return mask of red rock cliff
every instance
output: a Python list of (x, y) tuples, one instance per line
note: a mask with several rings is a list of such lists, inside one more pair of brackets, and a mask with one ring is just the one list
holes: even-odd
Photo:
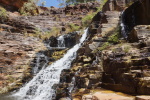
[(22, 7), (24, 3), (28, 1), (29, 0), (0, 0), (0, 4), (1, 4), (14, 7), (16, 9), (18, 9)]

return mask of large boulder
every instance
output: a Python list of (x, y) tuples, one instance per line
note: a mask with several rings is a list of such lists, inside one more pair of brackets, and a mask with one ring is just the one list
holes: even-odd
[(122, 23), (123, 21), (125, 28), (124, 26), (127, 35), (128, 35), (127, 32), (128, 33), (137, 25), (149, 25), (150, 23), (150, 12), (149, 14), (150, 10), (150, 1), (148, 0), (138, 0), (138, 1), (134, 3), (129, 7), (125, 10), (122, 16), (122, 20), (123, 18)]

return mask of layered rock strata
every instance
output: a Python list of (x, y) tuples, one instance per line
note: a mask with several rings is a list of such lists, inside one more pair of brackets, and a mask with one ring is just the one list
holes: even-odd
[[(49, 41), (52, 39), (49, 37), (53, 36), (56, 41), (58, 35), (66, 34), (68, 32), (72, 30), (66, 31), (65, 26), (69, 25), (68, 24), (72, 23), (76, 24), (75, 19), (79, 24), (77, 25), (81, 25), (81, 20), (90, 11), (92, 11), (96, 9), (99, 5), (96, 3), (91, 3), (94, 5), (89, 6), (86, 4), (81, 5), (83, 6), (77, 5), (79, 8), (80, 12), (76, 12), (79, 14), (69, 15), (67, 15), (61, 12), (62, 13), (53, 13), (54, 11), (57, 12), (61, 11), (65, 9), (66, 9), (68, 14), (70, 12), (75, 9), (74, 8), (73, 6), (71, 9), (67, 8), (48, 10), (47, 8), (46, 11), (44, 11), (50, 13), (46, 15), (32, 16), (21, 16), (16, 12), (5, 12), (7, 16), (7, 20), (0, 20), (0, 57), (1, 55), (0, 61), (1, 59), (0, 66), (0, 93), (4, 93), (17, 88), (20, 86), (30, 78), (32, 73), (33, 66), (35, 66), (37, 62), (35, 61), (38, 59), (38, 55), (42, 53), (40, 52), (47, 54), (48, 59), (50, 64), (60, 58), (64, 53), (67, 49), (65, 50), (56, 50), (46, 51), (44, 50), (48, 49), (46, 45), (45, 47), (46, 40)], [(66, 40), (66, 44), (69, 48), (73, 46), (74, 44), (78, 42), (77, 38), (81, 35), (75, 33), (74, 35), (66, 35), (65, 40)], [(2, 0), (0, 5), (4, 5), (8, 3), (12, 0)], [(86, 6), (91, 7), (88, 12), (87, 9), (82, 16), (77, 16), (80, 15), (86, 8)], [(45, 61), (48, 65), (48, 62), (41, 57), (41, 59), (39, 63), (45, 63)], [(18, 7), (18, 6), (14, 4), (17, 2), (13, 1), (15, 2), (9, 5), (13, 7)], [(75, 36), (74, 42), (71, 44), (67, 43), (74, 38)], [(85, 8), (84, 7), (81, 11), (81, 7), (84, 6)], [(54, 44), (56, 44), (57, 46), (57, 44), (54, 40)], [(19, 7), (21, 6), (23, 5), (19, 5)]]
[[(102, 95), (99, 91), (99, 95), (96, 95), (96, 98), (92, 89), (101, 88), (101, 87), (134, 95), (149, 95), (149, 56), (149, 26), (142, 26), (139, 24), (143, 24), (143, 22), (138, 24), (139, 26), (134, 27), (129, 24), (136, 20), (129, 19), (130, 23), (124, 23), (132, 29), (130, 31), (127, 35), (128, 37), (128, 41), (132, 42), (131, 44), (124, 40), (117, 41), (110, 41), (108, 36), (110, 36), (116, 32), (120, 33), (117, 35), (121, 35), (120, 22), (121, 15), (120, 11), (124, 9), (126, 5), (133, 3), (129, 8), (136, 7), (140, 4), (145, 4), (142, 6), (144, 10), (144, 5), (147, 9), (146, 3), (147, 1), (138, 1), (134, 0), (128, 1), (123, 0), (109, 1), (103, 6), (103, 12), (100, 12), (94, 17), (89, 30), (89, 34), (88, 41), (86, 41), (82, 48), (79, 49), (77, 58), (75, 62), (73, 62), (71, 69), (65, 70), (62, 73), (60, 84), (56, 86), (57, 90), (57, 99), (69, 97), (75, 100), (87, 100), (85, 99), (94, 100), (102, 100), (107, 98), (105, 95), (109, 95), (108, 93)], [(116, 96), (121, 100), (123, 99), (132, 100), (138, 99), (141, 97), (141, 99), (147, 100), (148, 96), (142, 97), (140, 96), (129, 98)], [(115, 100), (118, 98), (112, 98), (110, 94), (109, 99)], [(130, 17), (122, 16), (123, 20)], [(128, 9), (124, 11), (128, 11), (132, 12), (132, 9)], [(146, 9), (143, 13), (145, 16)], [(90, 93), (90, 94), (86, 96), (84, 95)], [(101, 97), (99, 96), (101, 94)], [(139, 16), (134, 16), (137, 17)], [(138, 19), (137, 22), (138, 23)]]

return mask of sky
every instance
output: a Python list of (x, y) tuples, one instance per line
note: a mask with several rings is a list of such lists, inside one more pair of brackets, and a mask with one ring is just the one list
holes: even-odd
[(48, 7), (52, 6), (56, 7), (60, 7), (58, 6), (59, 4), (58, 0), (44, 0), (42, 1), (46, 1), (46, 2), (45, 6)]
[[(40, 1), (45, 1), (46, 2), (45, 7), (48, 7), (53, 6), (58, 8), (60, 3), (61, 2), (57, 2), (62, 0), (42, 0)], [(99, 1), (100, 0), (98, 0), (98, 1)]]

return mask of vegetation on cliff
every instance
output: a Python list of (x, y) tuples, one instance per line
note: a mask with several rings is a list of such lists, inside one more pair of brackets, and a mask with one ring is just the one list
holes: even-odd
[(8, 18), (7, 13), (7, 11), (2, 7), (0, 7), (0, 21), (2, 21), (2, 22), (6, 20)]

